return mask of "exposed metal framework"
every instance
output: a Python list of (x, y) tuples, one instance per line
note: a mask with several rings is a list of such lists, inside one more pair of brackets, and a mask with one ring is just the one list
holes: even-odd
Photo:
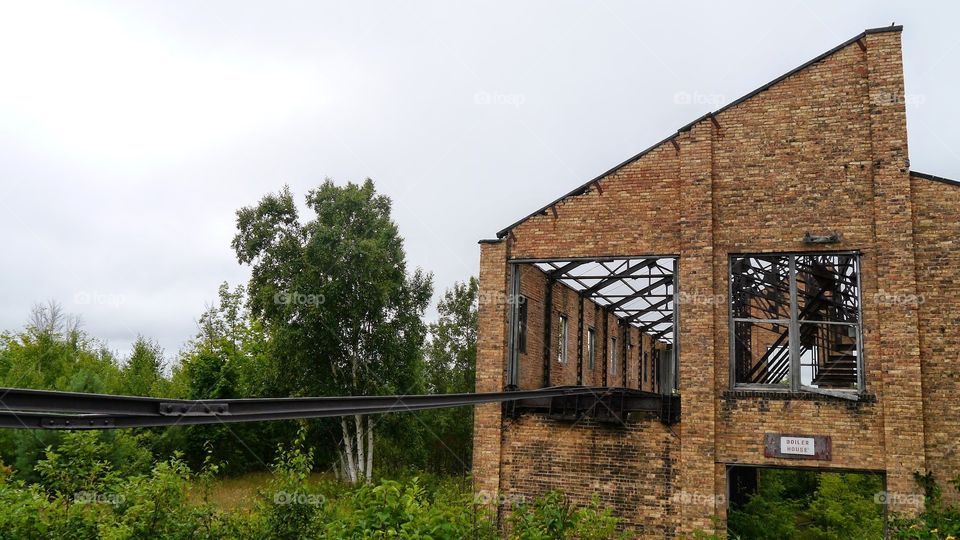
[(812, 252), (750, 255), (730, 255), (730, 285), (731, 385), (739, 387), (778, 387), (782, 389), (813, 391), (857, 400), (856, 391), (864, 391), (859, 258), (857, 252)]
[[(677, 259), (673, 257), (630, 257), (624, 258), (543, 260), (513, 262), (529, 262), (535, 265), (551, 279), (560, 282), (576, 291), (583, 297), (593, 300), (597, 305), (613, 314), (625, 323), (640, 329), (667, 343), (674, 343), (676, 335), (676, 269)], [(604, 332), (605, 341), (609, 338)]]
[[(484, 403), (513, 402), (520, 408), (534, 408), (555, 398), (568, 399), (586, 395), (583, 402), (595, 407), (609, 401), (610, 396), (624, 389), (591, 388), (579, 386), (564, 386), (536, 390), (464, 394), (282, 398), (187, 400), (6, 388), (0, 388), (0, 428), (88, 430), (185, 425), (212, 424), (343, 416), (359, 414), (373, 414), (478, 405)], [(660, 414), (665, 421), (671, 421), (679, 410), (679, 399), (667, 403), (653, 394), (632, 392), (621, 412), (643, 411)]]
[(603, 423), (625, 425), (632, 413), (641, 413), (657, 415), (664, 424), (674, 424), (680, 420), (681, 400), (679, 395), (666, 395), (625, 388), (604, 388), (592, 393), (533, 398), (516, 401), (506, 405), (508, 414), (517, 415), (524, 412), (532, 412), (545, 413), (550, 417), (557, 420), (576, 421), (587, 418)]

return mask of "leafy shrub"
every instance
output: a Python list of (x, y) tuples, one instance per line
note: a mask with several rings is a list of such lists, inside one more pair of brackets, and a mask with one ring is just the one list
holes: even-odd
[(418, 479), (414, 478), (406, 483), (383, 479), (380, 483), (360, 486), (344, 504), (330, 509), (326, 517), (325, 535), (329, 538), (356, 539), (406, 538), (412, 539), (497, 538), (492, 518), (484, 509), (475, 506), (467, 494), (433, 497), (423, 488)]
[(619, 520), (612, 515), (612, 510), (608, 508), (601, 510), (599, 499), (595, 496), (590, 507), (576, 508), (559, 491), (551, 491), (531, 504), (521, 503), (514, 506), (509, 519), (511, 538), (519, 540), (540, 540), (563, 539), (596, 540), (622, 537), (626, 539), (626, 534), (618, 534), (616, 530)]
[(742, 506), (731, 510), (728, 515), (728, 526), (732, 536), (752, 539), (843, 540), (850, 538), (883, 538), (883, 508), (874, 499), (883, 489), (882, 479), (879, 475), (790, 470), (766, 469), (760, 471), (760, 491)]
[(318, 536), (320, 525), (319, 518), (325, 496), (311, 488), (306, 481), (311, 471), (313, 460), (313, 450), (303, 448), (307, 430), (301, 428), (291, 446), (287, 448), (279, 447), (277, 459), (273, 467), (273, 478), (265, 490), (261, 491), (259, 508), (262, 515), (261, 527), (264, 538), (283, 540)]
[[(122, 476), (104, 456), (108, 449), (94, 433), (67, 433), (58, 449), (50, 448), (36, 467), (42, 482), (31, 484), (11, 476), (9, 469), (0, 465), (0, 540), (30, 538), (131, 540), (147, 538), (165, 540), (329, 538), (334, 539), (466, 539), (491, 540), (500, 538), (489, 507), (476, 503), (470, 485), (461, 479), (435, 477), (388, 480), (356, 486), (327, 481), (315, 482), (309, 477), (314, 452), (304, 448), (304, 429), (288, 448), (280, 448), (270, 481), (260, 492), (253, 508), (224, 512), (209, 502), (209, 486), (220, 469), (208, 461), (196, 475), (179, 456), (155, 464), (148, 473)], [(513, 538), (534, 539), (559, 538), (593, 540), (623, 537), (616, 531), (619, 521), (595, 499), (589, 507), (576, 508), (557, 492), (515, 509), (511, 518)]]
[[(945, 503), (942, 498), (942, 490), (933, 478), (932, 472), (925, 474), (915, 474), (915, 478), (925, 493), (925, 510), (919, 515), (915, 517), (896, 515), (892, 516), (890, 524), (891, 537), (900, 540), (912, 539), (925, 540), (939, 540), (960, 538), (960, 509), (956, 506)], [(960, 474), (949, 483), (960, 492)]]

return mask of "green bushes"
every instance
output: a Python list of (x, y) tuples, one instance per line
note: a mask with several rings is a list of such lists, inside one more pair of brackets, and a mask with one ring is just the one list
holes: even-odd
[[(210, 502), (210, 486), (220, 467), (208, 460), (199, 473), (193, 473), (180, 456), (153, 464), (147, 471), (123, 470), (110, 460), (110, 447), (94, 432), (67, 432), (57, 448), (50, 447), (36, 466), (38, 483), (15, 479), (9, 467), (0, 467), (0, 540), (28, 538), (124, 540), (128, 539), (199, 540), (224, 538), (281, 540), (307, 538), (356, 539), (499, 539), (491, 509), (475, 500), (468, 483), (435, 477), (388, 480), (356, 486), (330, 481), (310, 481), (314, 453), (304, 445), (306, 431), (302, 429), (292, 445), (278, 450), (270, 479), (259, 491), (252, 507), (225, 511)], [(527, 540), (564, 538), (586, 540), (615, 538), (618, 521), (596, 501), (587, 508), (577, 508), (555, 491), (539, 499), (513, 507), (509, 520), (511, 538)]]
[(728, 526), (732, 537), (755, 539), (840, 540), (851, 538), (883, 538), (883, 506), (876, 501), (883, 490), (883, 481), (880, 475), (793, 470), (761, 469), (760, 474), (760, 491), (740, 508), (732, 509), (728, 516)]
[[(896, 515), (892, 516), (890, 521), (891, 537), (900, 540), (914, 539), (921, 540), (955, 540), (960, 537), (960, 508), (955, 505), (951, 505), (943, 501), (941, 489), (935, 482), (931, 473), (923, 475), (916, 473), (915, 477), (917, 481), (925, 490), (925, 510), (917, 517), (908, 517)], [(960, 473), (949, 483), (960, 492)]]
[(595, 497), (590, 507), (576, 508), (567, 501), (561, 493), (553, 491), (529, 504), (523, 503), (515, 505), (509, 519), (511, 538), (519, 540), (549, 540), (560, 539), (601, 540), (619, 538), (627, 538), (626, 534), (621, 534), (616, 531), (619, 520), (612, 515), (612, 510), (608, 508), (601, 510), (599, 499)]

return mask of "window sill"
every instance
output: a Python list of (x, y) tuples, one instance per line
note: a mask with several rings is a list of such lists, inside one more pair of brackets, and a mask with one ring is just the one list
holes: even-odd
[(724, 391), (721, 396), (725, 400), (749, 399), (794, 400), (825, 402), (866, 403), (877, 403), (877, 395), (867, 392), (856, 394), (859, 398), (855, 401), (821, 393), (805, 391), (794, 391), (786, 389), (748, 389), (744, 388)]

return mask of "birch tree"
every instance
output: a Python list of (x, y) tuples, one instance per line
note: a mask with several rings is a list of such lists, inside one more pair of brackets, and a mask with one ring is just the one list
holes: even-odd
[[(391, 200), (375, 191), (373, 181), (339, 186), (328, 180), (307, 194), (305, 202), (311, 218), (302, 222), (289, 187), (264, 197), (257, 205), (239, 210), (233, 247), (240, 262), (251, 266), (252, 272), (248, 289), (251, 312), (269, 325), (276, 340), (276, 374), (291, 395), (364, 395), (409, 393), (417, 385), (426, 328), (421, 318), (432, 294), (431, 276), (419, 269), (408, 273), (402, 239), (391, 217)], [(363, 414), (340, 418), (339, 471), (350, 483), (371, 479), (374, 460), (376, 419)]]

